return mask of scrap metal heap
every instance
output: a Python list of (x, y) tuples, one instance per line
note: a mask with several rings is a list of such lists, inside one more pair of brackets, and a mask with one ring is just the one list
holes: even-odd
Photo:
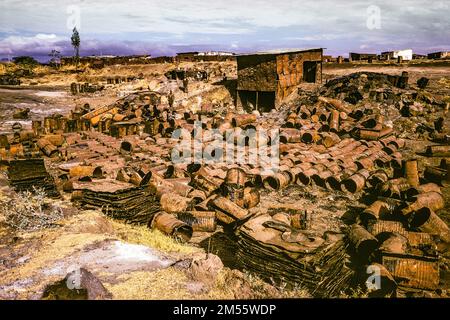
[(313, 232), (297, 228), (292, 226), (293, 219), (290, 215), (279, 213), (272, 216), (268, 214), (259, 215), (245, 223), (237, 232), (238, 240), (237, 258), (242, 262), (245, 269), (255, 271), (265, 279), (292, 284), (297, 284), (308, 289), (314, 296), (325, 297), (336, 297), (352, 285), (354, 273), (346, 264), (348, 264), (347, 243), (342, 233), (326, 232), (321, 235), (317, 235)]
[[(429, 79), (424, 77), (417, 80), (416, 84), (408, 84), (409, 77), (407, 72), (403, 72), (400, 76), (369, 72), (358, 72), (328, 81), (320, 90), (319, 95), (342, 100), (354, 106), (359, 115), (372, 113), (376, 112), (384, 116), (386, 123), (390, 125), (398, 137), (413, 139), (428, 139), (440, 143), (449, 143), (450, 139), (448, 132), (444, 132), (442, 124), (445, 117), (442, 116), (442, 111), (449, 112), (449, 103), (445, 99), (446, 93), (437, 91), (432, 93), (428, 90)], [(314, 99), (313, 95), (308, 99)]]
[[(303, 286), (316, 296), (337, 296), (349, 288), (355, 277), (355, 272), (367, 275), (367, 265), (380, 268), (384, 286), (375, 293), (389, 296), (397, 289), (437, 289), (439, 284), (439, 252), (436, 245), (450, 241), (448, 226), (441, 220), (436, 212), (444, 207), (444, 201), (438, 185), (448, 183), (450, 175), (448, 161), (426, 170), (424, 177), (420, 177), (416, 159), (403, 159), (400, 151), (405, 145), (405, 140), (395, 137), (394, 130), (380, 110), (369, 112), (354, 101), (358, 90), (336, 80), (327, 84), (322, 94), (302, 99), (287, 111), (263, 114), (209, 114), (179, 113), (161, 103), (160, 95), (149, 91), (133, 94), (111, 105), (92, 110), (87, 106), (75, 109), (70, 117), (54, 116), (33, 123), (33, 132), (18, 131), (16, 137), (28, 137), (15, 143), (9, 138), (3, 140), (2, 156), (12, 158), (27, 155), (18, 146), (26, 141), (40, 150), (61, 189), (71, 195), (73, 201), (87, 208), (98, 208), (110, 216), (130, 222), (146, 224), (182, 241), (190, 241), (193, 232), (214, 233), (219, 225), (234, 234), (240, 267), (256, 272), (264, 278)], [(267, 163), (230, 165), (225, 162), (201, 164), (193, 160), (189, 163), (174, 163), (172, 156), (180, 141), (171, 137), (174, 130), (183, 128), (200, 148), (200, 152), (214, 156), (224, 149), (223, 142), (214, 143), (230, 129), (243, 133), (249, 129), (279, 129), (279, 168), (274, 172), (267, 171)], [(365, 205), (351, 225), (337, 232), (317, 228), (302, 209), (292, 212), (262, 213), (258, 207), (262, 188), (272, 193), (296, 185), (360, 198)], [(249, 137), (243, 150), (246, 155), (254, 148), (270, 146), (270, 139), (259, 138), (253, 143)], [(430, 155), (449, 157), (450, 152), (448, 144), (427, 150)], [(202, 131), (195, 125), (195, 121), (202, 121)]]
[(5, 161), (4, 163), (8, 168), (8, 175), (10, 183), (17, 191), (34, 191), (33, 187), (38, 188), (42, 188), (48, 197), (56, 198), (61, 197), (57, 189), (53, 178), (47, 171), (45, 167), (44, 160), (42, 159), (25, 159)]

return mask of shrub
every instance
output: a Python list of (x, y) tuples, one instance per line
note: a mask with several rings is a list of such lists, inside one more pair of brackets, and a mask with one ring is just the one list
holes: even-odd
[(22, 231), (32, 231), (55, 226), (55, 222), (64, 217), (61, 208), (49, 205), (46, 201), (46, 194), (44, 189), (40, 188), (33, 188), (33, 192), (27, 191), (18, 193), (13, 198), (7, 199), (0, 199), (0, 204), (5, 216), (5, 223), (14, 229)]

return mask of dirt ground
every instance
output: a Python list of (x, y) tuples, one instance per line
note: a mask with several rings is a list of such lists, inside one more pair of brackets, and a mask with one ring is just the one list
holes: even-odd
[[(13, 233), (0, 222), (0, 299), (39, 299), (46, 285), (63, 278), (70, 266), (78, 261), (92, 261), (101, 259), (107, 253), (112, 257), (122, 257), (123, 261), (113, 260), (104, 264), (89, 265), (115, 299), (217, 299), (285, 297), (305, 297), (309, 295), (303, 291), (270, 285), (252, 275), (225, 267), (212, 285), (189, 278), (187, 271), (176, 266), (176, 262), (204, 255), (206, 250), (201, 244), (202, 236), (191, 244), (182, 245), (159, 233), (119, 223), (104, 217), (97, 212), (80, 212), (72, 208), (67, 198), (61, 205), (68, 208), (63, 221), (55, 229), (26, 233)], [(129, 66), (112, 66), (99, 70), (88, 69), (82, 73), (75, 73), (71, 70), (59, 71), (42, 70), (33, 77), (24, 79), (24, 84), (19, 87), (0, 86), (0, 133), (12, 133), (12, 124), (19, 122), (26, 128), (31, 128), (31, 121), (56, 113), (66, 115), (77, 106), (87, 103), (94, 108), (114, 103), (119, 98), (134, 90), (147, 89), (162, 92), (173, 90), (176, 104), (182, 109), (194, 109), (206, 100), (213, 105), (233, 109), (233, 97), (228, 88), (217, 84), (225, 70), (231, 78), (236, 77), (235, 65), (228, 63), (199, 63), (194, 66), (199, 69), (209, 68), (216, 71), (208, 83), (193, 83), (188, 94), (180, 90), (181, 83), (165, 80), (164, 73), (177, 66), (172, 64)], [(299, 208), (312, 211), (317, 227), (337, 231), (343, 226), (345, 219), (351, 219), (351, 209), (363, 206), (355, 196), (339, 192), (331, 192), (313, 187), (292, 186), (281, 191), (263, 191), (260, 204), (251, 210), (261, 213), (267, 212), (268, 208)], [(435, 95), (448, 96), (450, 92), (450, 64), (404, 64), (400, 65), (370, 64), (323, 64), (323, 83), (333, 78), (363, 71), (379, 72), (398, 75), (403, 71), (408, 71), (410, 84), (422, 77), (430, 78), (429, 88)], [(91, 94), (81, 94), (74, 96), (70, 93), (70, 83), (75, 82), (102, 83), (107, 76), (133, 76), (140, 72), (144, 78), (117, 85), (106, 85), (104, 90)], [(406, 147), (401, 153), (406, 157), (419, 158), (419, 172), (423, 172), (425, 165), (439, 165), (438, 159), (420, 155), (431, 142), (422, 140), (407, 140)], [(450, 185), (442, 189), (446, 205), (439, 215), (450, 225)], [(448, 251), (443, 257), (442, 280), (450, 289), (450, 255)], [(4, 176), (0, 181), (0, 198), (13, 195)], [(19, 109), (30, 108), (30, 117), (26, 119), (13, 119), (13, 114)], [(127, 256), (121, 251), (125, 247), (136, 252), (136, 256)], [(179, 68), (192, 68), (193, 63), (181, 63)], [(450, 115), (445, 119), (446, 126), (450, 128)], [(211, 253), (218, 253), (211, 247)]]

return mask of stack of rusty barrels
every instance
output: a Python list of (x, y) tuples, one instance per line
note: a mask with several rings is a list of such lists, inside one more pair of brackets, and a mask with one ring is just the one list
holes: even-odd
[(377, 295), (391, 295), (413, 291), (418, 289), (433, 290), (438, 289), (440, 280), (439, 261), (439, 251), (450, 243), (450, 231), (448, 226), (439, 216), (437, 212), (443, 209), (445, 204), (440, 186), (427, 179), (426, 175), (422, 178), (419, 174), (417, 159), (412, 158), (402, 162), (400, 175), (390, 180), (381, 179), (373, 182), (373, 192), (377, 197), (360, 214), (356, 222), (349, 230), (349, 235), (356, 255), (372, 269), (378, 271), (381, 276), (384, 285), (372, 294)]

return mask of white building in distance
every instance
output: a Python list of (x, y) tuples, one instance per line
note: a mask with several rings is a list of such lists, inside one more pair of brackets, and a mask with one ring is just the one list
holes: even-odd
[(413, 54), (412, 49), (406, 49), (404, 50), (400, 50), (384, 52), (381, 53), (381, 57), (383, 60), (392, 59), (397, 59), (399, 56), (402, 57), (402, 60), (412, 60), (413, 58)]

